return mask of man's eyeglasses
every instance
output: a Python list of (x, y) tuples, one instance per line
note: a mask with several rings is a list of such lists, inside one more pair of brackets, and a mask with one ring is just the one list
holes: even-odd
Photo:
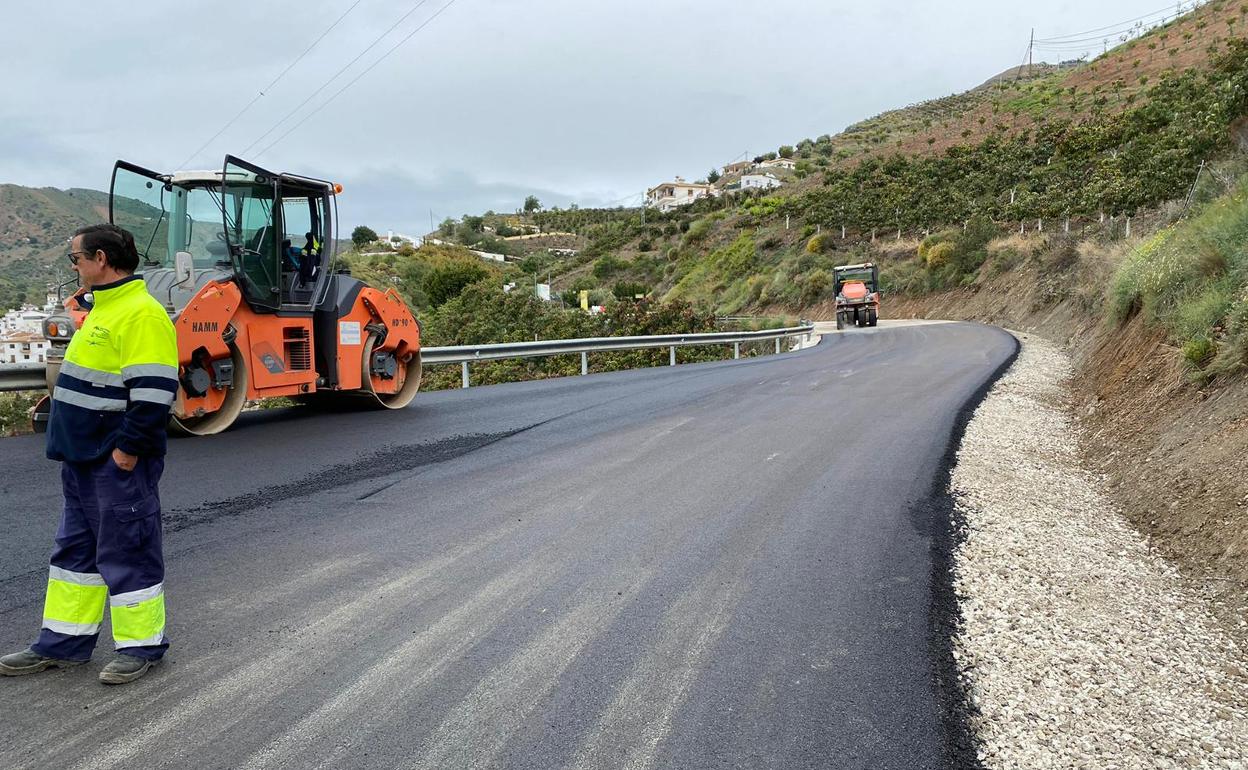
[(89, 251), (72, 251), (67, 253), (67, 257), (72, 264), (75, 265), (79, 262), (80, 255), (89, 255), (93, 253)]

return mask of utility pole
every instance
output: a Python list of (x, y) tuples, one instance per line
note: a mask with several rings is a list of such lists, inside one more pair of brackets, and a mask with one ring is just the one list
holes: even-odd
[(1032, 27), (1031, 32), (1028, 50), (1028, 75), (1032, 75), (1034, 43), (1034, 27)]

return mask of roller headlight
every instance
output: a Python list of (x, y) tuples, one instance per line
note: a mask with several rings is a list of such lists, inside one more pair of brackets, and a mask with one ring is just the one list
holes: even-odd
[(45, 337), (50, 340), (68, 340), (74, 334), (74, 325), (71, 318), (64, 316), (51, 316), (43, 320), (43, 333)]

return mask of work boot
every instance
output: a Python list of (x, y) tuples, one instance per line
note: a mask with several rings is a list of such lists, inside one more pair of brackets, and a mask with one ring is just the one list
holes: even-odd
[(135, 680), (141, 677), (159, 661), (140, 658), (122, 653), (118, 653), (115, 658), (106, 665), (99, 675), (100, 682), (107, 684), (124, 684)]
[(0, 658), (0, 675), (7, 676), (18, 676), (37, 673), (49, 668), (66, 668), (81, 665), (86, 661), (78, 661), (50, 658), (39, 654), (28, 648), (23, 651), (6, 655)]

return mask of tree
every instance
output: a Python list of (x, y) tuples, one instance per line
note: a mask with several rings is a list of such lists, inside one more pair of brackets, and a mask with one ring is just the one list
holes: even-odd
[(530, 195), (525, 198), (523, 209), (526, 214), (535, 213), (541, 209), (541, 204), (538, 198), (534, 195)]
[(779, 157), (789, 159), (793, 157), (795, 151), (793, 146), (784, 145), (784, 146), (779, 147), (778, 151)]
[(434, 268), (423, 278), (422, 287), (432, 306), (436, 307), (451, 299), (460, 295), (466, 287), (488, 276), (488, 271), (482, 266), (467, 262), (456, 262)]
[(366, 244), (374, 241), (378, 239), (378, 234), (373, 230), (367, 226), (359, 225), (352, 232), (351, 239), (356, 248), (361, 248)]
[(708, 173), (706, 178), (708, 182), (713, 184), (718, 181), (721, 177), (720, 173), (717, 169), (713, 168)]

